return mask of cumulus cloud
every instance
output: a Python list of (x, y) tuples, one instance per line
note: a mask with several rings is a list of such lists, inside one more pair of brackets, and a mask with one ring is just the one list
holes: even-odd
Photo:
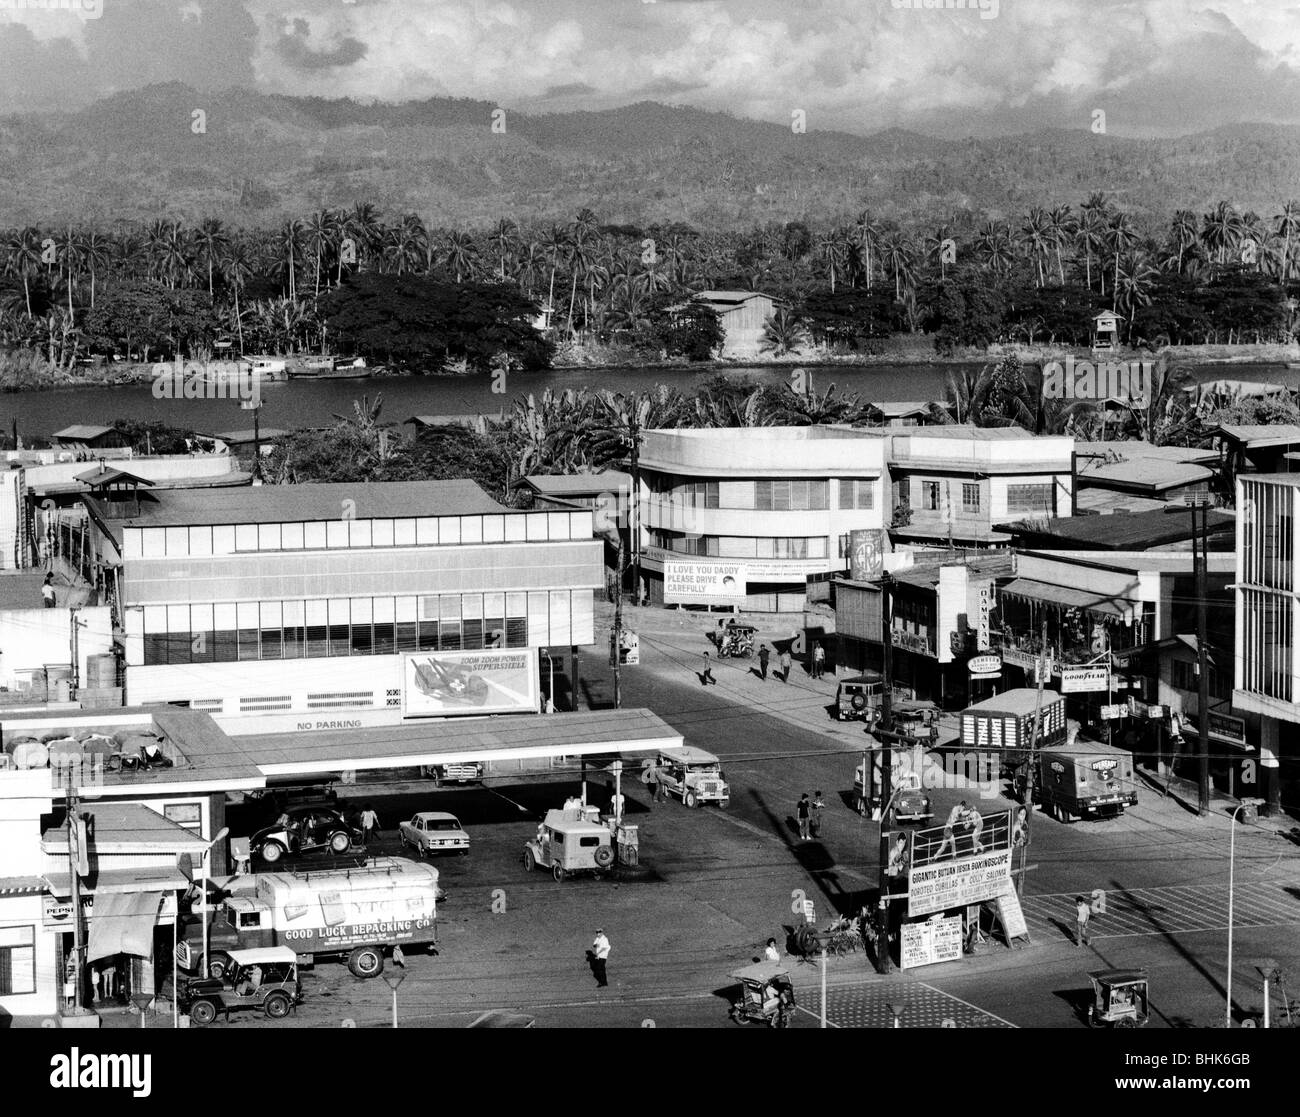
[(0, 96), (34, 106), (54, 88), (69, 98), (159, 80), (250, 85), (272, 93), (405, 100), (440, 95), (488, 99), (520, 109), (547, 109), (561, 96), (568, 108), (600, 108), (649, 97), (786, 123), (793, 108), (804, 109), (809, 127), (867, 132), (897, 125), (950, 135), (1014, 132), (1042, 126), (1087, 127), (1094, 109), (1105, 109), (1110, 132), (1137, 135), (1187, 131), (1235, 120), (1300, 121), (1300, 2), (1294, 0), (999, 0), (997, 19), (981, 19), (979, 11), (897, 8), (892, 0), (353, 0), (106, 0), (102, 19), (84, 22), (53, 12), (20, 24), (0, 14)]

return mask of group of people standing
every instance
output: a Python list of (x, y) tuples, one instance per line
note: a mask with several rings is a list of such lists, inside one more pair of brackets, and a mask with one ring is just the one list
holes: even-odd
[(819, 836), (822, 823), (822, 816), (826, 805), (822, 791), (818, 790), (810, 801), (808, 792), (804, 793), (796, 806), (795, 814), (801, 840), (813, 840)]

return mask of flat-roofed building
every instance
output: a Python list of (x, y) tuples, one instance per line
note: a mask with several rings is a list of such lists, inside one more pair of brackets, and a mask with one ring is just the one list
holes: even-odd
[(651, 603), (725, 606), (764, 611), (800, 611), (806, 606), (810, 582), (825, 582), (854, 565), (864, 578), (879, 573), (884, 548), (885, 437), (870, 430), (826, 426), (656, 430), (645, 432), (640, 449), (640, 541), (645, 588)]
[(331, 484), (141, 494), (128, 514), (88, 497), (84, 498), (110, 580), (123, 638), (128, 703), (184, 703), (222, 716), (345, 710), (360, 725), (420, 714), (501, 712), (537, 708), (537, 686), (525, 676), (495, 676), (487, 654), (526, 649), (535, 681), (539, 651), (559, 648), (569, 657), (568, 688), (576, 687), (576, 649), (594, 643), (594, 592), (603, 586), (601, 542), (593, 537), (592, 512), (582, 509), (518, 512), (499, 505), (469, 481)]
[(1004, 546), (1011, 538), (1002, 526), (1022, 519), (1071, 515), (1073, 485), (1072, 438), (1064, 436), (1035, 436), (1019, 427), (982, 428), (960, 425), (925, 427), (909, 433), (891, 433), (888, 463), (892, 480), (892, 537), (897, 541), (976, 547)]

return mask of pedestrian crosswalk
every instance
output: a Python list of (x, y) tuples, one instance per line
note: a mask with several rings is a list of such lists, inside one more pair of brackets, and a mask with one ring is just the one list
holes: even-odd
[[(830, 1026), (841, 1028), (890, 1028), (894, 1026), (894, 1012), (891, 1005), (899, 1009), (898, 1026), (904, 1028), (939, 1028), (943, 1027), (972, 1028), (1013, 1028), (1012, 1024), (995, 1015), (921, 982), (830, 987), (827, 994), (827, 1021)], [(811, 1017), (821, 1018), (820, 991), (802, 995), (800, 1008)]]
[[(1095, 938), (1164, 934), (1227, 929), (1228, 923), (1227, 881), (1207, 884), (1104, 891), (1103, 910), (1097, 910), (1099, 897), (1092, 892), (1086, 895), (1094, 910), (1089, 922), (1089, 936)], [(1237, 882), (1234, 893), (1233, 927), (1239, 928), (1300, 924), (1300, 885), (1275, 881)], [(1022, 904), (1032, 939), (1043, 944), (1073, 938), (1075, 925), (1075, 897), (1074, 893), (1023, 897)]]

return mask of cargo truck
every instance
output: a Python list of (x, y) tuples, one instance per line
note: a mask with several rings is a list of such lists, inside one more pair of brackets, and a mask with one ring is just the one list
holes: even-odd
[[(283, 946), (294, 949), (301, 965), (312, 965), (317, 959), (346, 958), (350, 971), (359, 978), (371, 978), (382, 972), (385, 952), (400, 944), (404, 949), (436, 944), (436, 907), (439, 894), (437, 868), (402, 858), (378, 859), (360, 868), (304, 872), (259, 873), (233, 882), (250, 884), (226, 895), (208, 917), (208, 976), (221, 977), (229, 964), (229, 950)], [(176, 956), (181, 968), (192, 973), (202, 968), (203, 938), (202, 919), (195, 913), (185, 923)]]
[[(1003, 768), (1013, 771), (1026, 763), (1031, 749), (1038, 693), (1034, 687), (1009, 690), (968, 707), (960, 714), (959, 748), (1001, 754)], [(1064, 698), (1055, 691), (1045, 688), (1042, 695), (1039, 732), (1036, 747), (1040, 749), (1063, 742), (1067, 735), (1067, 722)]]
[(1063, 822), (1076, 818), (1093, 818), (1116, 817), (1138, 801), (1131, 753), (1100, 742), (1076, 739), (1044, 749), (1040, 752), (1036, 780), (1036, 797), (1046, 811)]

